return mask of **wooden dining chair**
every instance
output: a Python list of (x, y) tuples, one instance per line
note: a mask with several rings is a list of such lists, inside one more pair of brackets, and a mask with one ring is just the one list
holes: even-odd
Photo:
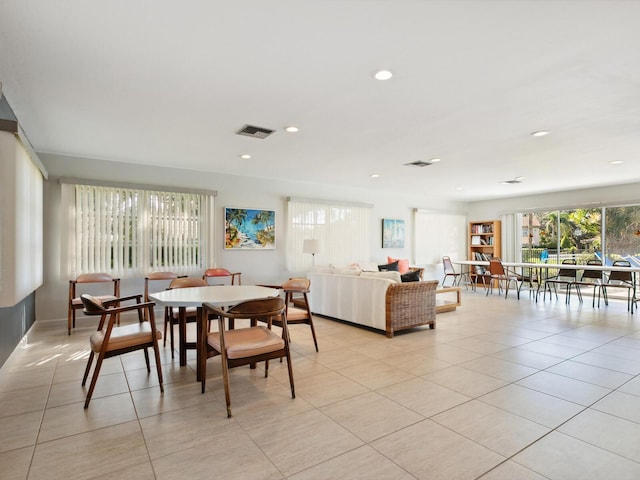
[[(103, 302), (100, 299), (84, 293), (81, 297), (85, 315), (100, 316), (98, 328), (90, 337), (90, 345), (91, 349), (81, 385), (85, 386), (93, 361), (94, 357), (97, 356), (96, 364), (93, 373), (89, 389), (86, 396), (84, 408), (88, 408), (97, 380), (104, 359), (137, 350), (143, 349), (148, 373), (150, 373), (150, 364), (148, 352), (148, 348), (153, 348), (160, 390), (164, 392), (158, 341), (163, 335), (156, 328), (153, 302), (141, 302), (142, 295), (134, 295)], [(116, 326), (116, 318), (123, 312), (138, 311), (138, 323), (122, 326)], [(149, 321), (145, 321), (144, 310)], [(125, 303), (136, 300), (132, 305)]]
[(82, 292), (92, 294), (101, 301), (110, 301), (120, 296), (120, 279), (113, 277), (107, 273), (89, 273), (80, 275), (75, 279), (69, 281), (68, 308), (68, 334), (71, 335), (71, 329), (76, 327), (76, 311), (83, 308), (83, 303), (79, 294), (78, 290), (80, 286), (87, 287), (91, 284), (97, 284), (94, 289), (100, 286), (104, 287), (110, 284), (110, 291), (107, 293), (99, 292), (101, 293), (91, 292)]
[[(305, 324), (310, 326), (313, 340), (316, 352), (318, 352), (318, 345), (311, 312), (308, 299), (308, 293), (310, 293), (310, 287), (311, 281), (307, 278), (292, 278), (283, 283), (281, 287), (285, 295), (285, 312), (288, 325), (299, 324)], [(282, 327), (282, 323), (280, 319), (274, 318), (272, 323), (277, 326)]]
[[(207, 358), (220, 356), (221, 360), (228, 418), (232, 416), (231, 410), (229, 376), (229, 369), (244, 365), (252, 365), (265, 360), (265, 379), (268, 375), (268, 363), (270, 359), (286, 358), (292, 398), (296, 398), (289, 346), (289, 335), (286, 317), (284, 300), (280, 296), (242, 302), (226, 310), (207, 303), (203, 305), (206, 314), (218, 318), (218, 331), (201, 335), (200, 356), (201, 392), (205, 393)], [(249, 327), (230, 330), (226, 326), (226, 320), (249, 319), (253, 324)], [(277, 319), (282, 323), (282, 335), (278, 336), (271, 328), (271, 319)], [(267, 326), (254, 324), (258, 321), (267, 321)]]
[[(176, 273), (169, 271), (152, 271), (145, 277), (144, 284), (144, 301), (146, 302), (150, 301), (149, 297), (150, 289), (152, 283), (157, 287), (153, 291), (157, 291), (158, 283), (163, 285), (168, 286), (172, 280), (176, 279), (179, 277)], [(165, 307), (164, 312), (165, 323), (166, 321), (166, 316), (168, 313), (168, 309)], [(165, 336), (166, 338), (166, 331)], [(145, 313), (146, 316), (146, 310)]]
[(204, 273), (202, 278), (209, 283), (209, 279), (214, 278), (230, 278), (230, 284), (235, 286), (236, 282), (237, 277), (237, 285), (241, 285), (241, 272), (237, 272), (233, 273), (228, 270), (224, 268), (208, 268)]

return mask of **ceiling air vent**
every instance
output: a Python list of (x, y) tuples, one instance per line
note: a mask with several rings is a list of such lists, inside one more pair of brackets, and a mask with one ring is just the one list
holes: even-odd
[(255, 126), (250, 125), (246, 125), (236, 132), (237, 134), (251, 137), (256, 138), (262, 139), (266, 138), (273, 133), (275, 130), (263, 128)]
[(424, 167), (432, 165), (432, 162), (428, 161), (419, 160), (405, 164), (405, 166), (409, 166)]

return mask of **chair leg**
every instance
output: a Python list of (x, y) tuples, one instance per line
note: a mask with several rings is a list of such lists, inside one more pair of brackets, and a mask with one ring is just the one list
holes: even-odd
[(171, 354), (171, 358), (174, 359), (174, 324), (173, 317), (169, 320), (170, 326), (170, 340)]
[(311, 330), (314, 343), (316, 352), (319, 352), (318, 346), (315, 329), (314, 326), (313, 321), (310, 317), (309, 322), (309, 323)]
[(229, 419), (232, 416), (230, 402), (229, 374), (228, 370), (228, 366), (225, 358), (222, 358), (222, 366), (223, 380), (225, 392), (225, 398), (227, 410), (227, 415)]
[(89, 389), (85, 401), (84, 408), (87, 409), (94, 391), (97, 380), (101, 367), (103, 360), (103, 356), (99, 354), (93, 374)]
[(82, 382), (82, 386), (84, 386), (88, 377), (89, 372), (93, 361), (94, 356), (94, 352), (92, 351), (91, 350), (90, 354), (85, 370)]
[(144, 352), (145, 360), (147, 368), (148, 373), (150, 373), (150, 362), (147, 348), (143, 348)]
[[(164, 392), (162, 371), (160, 358), (159, 347), (157, 338), (154, 338), (154, 343), (153, 347), (156, 364), (156, 369), (157, 371), (159, 384), (161, 392)], [(146, 348), (145, 351), (146, 353)]]
[(290, 351), (287, 350), (286, 356), (290, 385), (291, 390), (292, 398), (295, 398), (295, 390), (293, 374), (292, 367), (290, 352)]

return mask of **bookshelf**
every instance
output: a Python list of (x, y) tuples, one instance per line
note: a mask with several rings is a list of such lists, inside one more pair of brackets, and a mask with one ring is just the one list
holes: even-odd
[(492, 257), (501, 257), (501, 223), (498, 219), (489, 221), (469, 222), (469, 236), (468, 240), (469, 246), (469, 260), (488, 260)]

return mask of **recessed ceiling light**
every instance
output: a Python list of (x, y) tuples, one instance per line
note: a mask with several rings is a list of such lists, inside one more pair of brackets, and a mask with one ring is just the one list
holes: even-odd
[(441, 161), (441, 159), (439, 158), (431, 158), (429, 161), (432, 163), (436, 163)]
[(514, 178), (514, 180), (518, 181), (522, 181), (526, 178), (522, 176), (518, 176)]
[(370, 178), (378, 178), (381, 176), (378, 174), (372, 174), (371, 173)]
[(385, 70), (379, 70), (379, 71), (375, 73), (374, 77), (378, 80), (386, 80), (390, 79), (393, 75), (391, 71)]
[(288, 132), (293, 133), (300, 131), (299, 130), (299, 128), (295, 126), (289, 126), (284, 129)]
[(243, 154), (239, 156), (241, 157), (239, 158), (246, 159), (250, 159), (251, 157), (251, 155), (247, 154)]
[(550, 132), (545, 130), (541, 130), (539, 131), (535, 131), (531, 133), (531, 136), (538, 137), (540, 137), (548, 135)]
[(623, 163), (623, 161), (621, 160), (617, 160), (615, 161), (611, 161), (610, 164), (613, 165), (618, 165)]
[(463, 187), (456, 187), (456, 190), (459, 191), (463, 190)]

